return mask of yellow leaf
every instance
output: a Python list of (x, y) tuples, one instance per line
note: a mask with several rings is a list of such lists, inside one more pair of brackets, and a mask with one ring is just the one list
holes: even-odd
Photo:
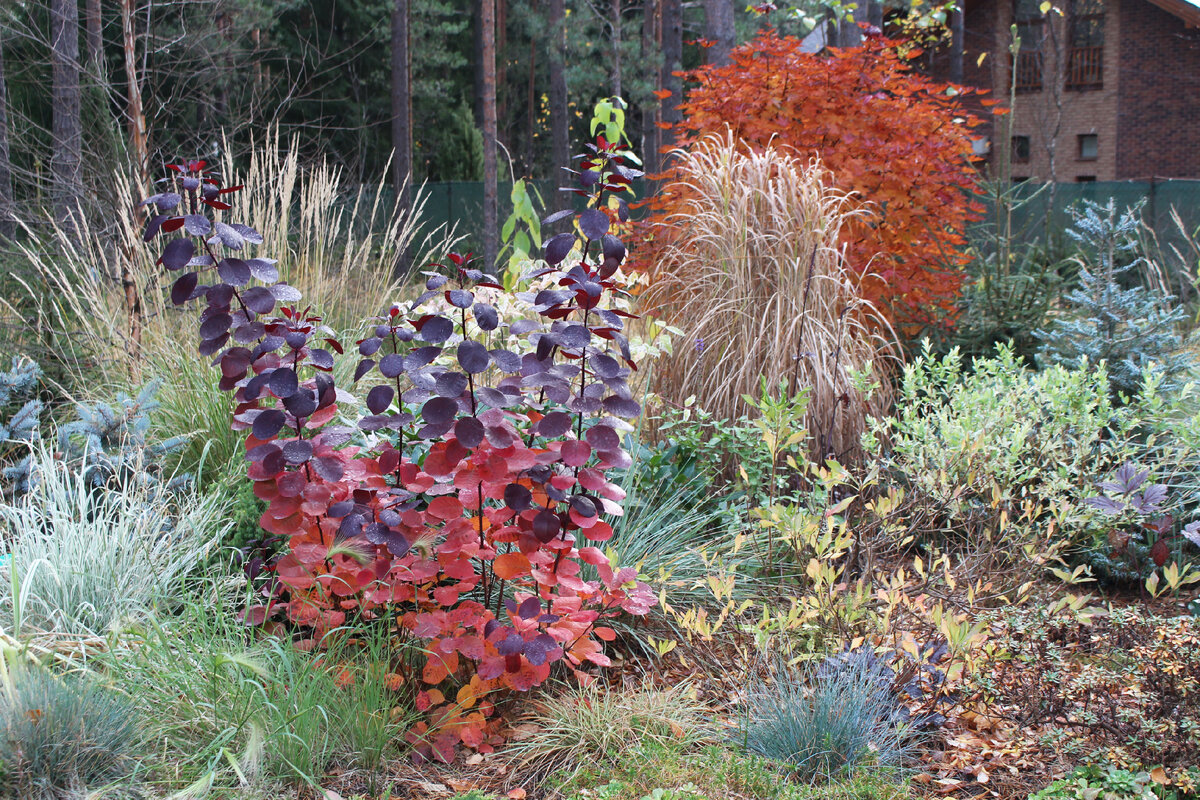
[(1158, 766), (1150, 771), (1150, 776), (1153, 781), (1161, 785), (1168, 785), (1170, 782), (1165, 770), (1162, 766)]

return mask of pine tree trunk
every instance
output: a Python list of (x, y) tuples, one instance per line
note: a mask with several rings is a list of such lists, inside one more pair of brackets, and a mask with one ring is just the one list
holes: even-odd
[[(657, 102), (643, 104), (641, 125), (642, 131), (642, 157), (646, 173), (651, 174), (658, 172), (658, 151), (661, 132), (657, 125), (661, 118), (661, 104)], [(641, 54), (644, 65), (653, 64), (660, 54), (659, 39), (660, 5), (657, 0), (645, 0), (641, 47)], [(661, 72), (656, 77), (656, 89), (662, 89)]]
[[(391, 86), (393, 166), (393, 182), (397, 204), (407, 217), (412, 211), (412, 118), (411, 95), (411, 63), (409, 17), (409, 0), (395, 0), (392, 12), (391, 59), (392, 81)], [(411, 257), (407, 247), (398, 256), (398, 262), (395, 266), (396, 275), (408, 274)]]
[(548, 26), (550, 33), (549, 62), (550, 81), (549, 94), (553, 172), (552, 178), (556, 181), (566, 180), (563, 172), (570, 164), (568, 91), (565, 70), (565, 11), (564, 0), (550, 0)]
[(4, 31), (0, 28), (0, 238), (11, 238), (15, 230), (15, 207), (13, 194), (9, 142), (8, 117), (8, 99), (3, 55)]
[(483, 228), (484, 270), (490, 271), (495, 268), (499, 246), (498, 237), (497, 178), (497, 144), (496, 79), (495, 0), (482, 0), (481, 19), (482, 47), (482, 90), (484, 179)]
[(951, 83), (963, 84), (964, 34), (964, 17), (961, 8), (955, 8), (950, 14), (951, 29), (950, 68), (949, 75)]
[(50, 167), (52, 186), (53, 213), (58, 223), (73, 236), (78, 234), (77, 216), (80, 212), (80, 203), (82, 196), (82, 172), (81, 95), (79, 61), (79, 30), (78, 7), (75, 0), (51, 0), (50, 18), (52, 73), (52, 151)]
[(622, 42), (622, 0), (611, 0), (612, 62), (612, 95), (616, 97), (623, 97), (621, 52)]
[[(682, 70), (682, 29), (683, 23), (682, 0), (662, 0), (662, 51), (664, 62), (662, 68), (661, 86), (672, 94), (662, 101), (662, 121), (673, 126), (682, 121), (682, 113), (677, 107), (682, 101), (682, 79), (673, 73)], [(662, 130), (660, 144), (660, 148), (669, 148), (675, 144), (677, 132), (672, 128)]]
[(127, 122), (129, 134), (129, 149), (134, 162), (140, 190), (146, 191), (150, 186), (149, 170), (149, 158), (146, 125), (143, 108), (140, 79), (137, 68), (137, 57), (134, 27), (134, 0), (121, 0), (121, 11), (125, 75), (127, 86)]
[(736, 38), (734, 0), (705, 0), (705, 38), (712, 42), (706, 53), (707, 62), (712, 65), (723, 66), (730, 62), (730, 53), (735, 43)]
[(883, 13), (884, 9), (882, 0), (868, 0), (867, 5), (867, 20), (868, 24), (882, 32), (883, 26)]
[(94, 71), (97, 78), (100, 78), (103, 55), (102, 25), (101, 8), (101, 0), (86, 0), (85, 13), (86, 46), (88, 67)]
[(392, 16), (391, 57), (392, 83), (391, 88), (392, 124), (391, 128), (392, 144), (394, 150), (393, 171), (393, 184), (400, 206), (407, 209), (411, 203), (412, 143), (411, 120), (411, 64), (409, 18), (409, 0), (395, 0)]

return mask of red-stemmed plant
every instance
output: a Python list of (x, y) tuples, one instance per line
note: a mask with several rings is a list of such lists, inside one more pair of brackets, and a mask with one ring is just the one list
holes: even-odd
[[(259, 625), (280, 616), (318, 642), (325, 632), (354, 621), (390, 617), (424, 645), (424, 667), (411, 678), (418, 707), (428, 714), (408, 735), (422, 753), (449, 760), (457, 743), (485, 749), (495, 744), (494, 692), (527, 690), (546, 680), (553, 664), (562, 660), (581, 676), (584, 664), (609, 665), (601, 642), (615, 637), (601, 622), (620, 613), (645, 614), (656, 598), (631, 567), (616, 568), (596, 545), (614, 535), (606, 516), (620, 515), (623, 492), (605, 474), (630, 463), (620, 433), (641, 411), (626, 382), (633, 365), (622, 326), (627, 313), (603, 307), (627, 250), (612, 230), (605, 195), (622, 192), (638, 174), (603, 136), (580, 158), (575, 192), (588, 198), (587, 210), (557, 212), (546, 223), (575, 216), (578, 229), (547, 240), (544, 268), (529, 277), (554, 280), (550, 288), (519, 294), (533, 312), (529, 319), (503, 321), (487, 294), (503, 290), (498, 280), (456, 253), (426, 273), (425, 292), (407, 307), (393, 306), (359, 342), (355, 382), (371, 383), (357, 427), (344, 421), (351, 396), (336, 385), (331, 371), (344, 347), (266, 257), (244, 257), (263, 237), (249, 227), (221, 220), (230, 188), (201, 161), (171, 165), (165, 189), (144, 202), (157, 208), (144, 239), (173, 233), (158, 261), (176, 275), (170, 296), (176, 305), (200, 300), (199, 351), (221, 371), (220, 387), (237, 399), (232, 426), (247, 431), (246, 459), (255, 494), (268, 504), (261, 527), (288, 541), (262, 605), (247, 609), (246, 622)], [(422, 308), (440, 294), (453, 313)], [(521, 354), (502, 345), (515, 339), (528, 345)], [(584, 564), (592, 565), (599, 580), (585, 580)]]

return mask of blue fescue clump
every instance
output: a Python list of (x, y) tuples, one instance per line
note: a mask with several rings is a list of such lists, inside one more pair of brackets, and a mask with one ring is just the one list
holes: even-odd
[[(155, 395), (160, 383), (152, 380), (134, 396), (119, 392), (113, 403), (80, 403), (75, 406), (75, 419), (58, 427), (58, 458), (71, 465), (83, 465), (90, 485), (96, 488), (137, 483), (175, 492), (185, 488), (192, 483), (191, 475), (165, 476), (162, 466), (162, 457), (185, 444), (186, 436), (154, 442), (148, 440), (151, 414), (158, 406)], [(27, 495), (38, 478), (33, 472), (27, 446), (37, 441), (43, 404), (35, 395), (42, 372), (36, 363), (14, 359), (10, 372), (0, 372), (0, 412), (16, 409), (11, 415), (0, 413), (0, 482), (6, 497), (13, 499)]]
[[(11, 371), (0, 373), (0, 409), (9, 413), (0, 413), (0, 453), (4, 453), (3, 461), (8, 462), (11, 445), (15, 443), (31, 443), (37, 438), (39, 418), (44, 404), (35, 396), (42, 373), (37, 363), (13, 358)], [(28, 491), (29, 471), (29, 458), (25, 456), (14, 463), (7, 463), (0, 471), (3, 482), (14, 494), (22, 494)]]
[(1066, 313), (1045, 330), (1036, 332), (1043, 343), (1037, 358), (1043, 366), (1062, 365), (1072, 369), (1105, 361), (1113, 393), (1130, 397), (1137, 392), (1148, 369), (1160, 372), (1168, 384), (1192, 365), (1191, 356), (1182, 351), (1183, 341), (1179, 331), (1186, 312), (1174, 302), (1175, 297), (1142, 286), (1139, 272), (1150, 265), (1139, 252), (1140, 204), (1120, 213), (1111, 199), (1106, 206), (1086, 201), (1081, 209), (1072, 209), (1073, 225), (1066, 232), (1081, 248), (1079, 286), (1065, 296)]
[(130, 706), (118, 695), (76, 676), (57, 676), (34, 666), (19, 666), (0, 677), (0, 729), (0, 795), (38, 800), (62, 797), (82, 790), (126, 785), (136, 766), (137, 721)]
[[(159, 465), (163, 456), (180, 447), (186, 442), (186, 437), (180, 436), (157, 442), (148, 442), (147, 437), (150, 427), (150, 414), (160, 406), (155, 398), (160, 382), (152, 381), (144, 386), (135, 397), (119, 392), (114, 403), (76, 404), (77, 419), (61, 426), (58, 433), (59, 449), (67, 461), (86, 464), (88, 482), (97, 488), (114, 482), (123, 484), (134, 480), (158, 486), (163, 476)], [(170, 491), (176, 491), (190, 484), (191, 476), (184, 475), (171, 478), (163, 486)]]
[(789, 765), (795, 778), (807, 782), (830, 781), (864, 769), (877, 770), (885, 774), (900, 770), (911, 755), (915, 743), (912, 725), (893, 688), (894, 672), (882, 661), (867, 657), (853, 657), (828, 663), (813, 671), (796, 670), (781, 664), (768, 671), (766, 679), (756, 678), (749, 690), (747, 712), (739, 732), (742, 744), (751, 752)]

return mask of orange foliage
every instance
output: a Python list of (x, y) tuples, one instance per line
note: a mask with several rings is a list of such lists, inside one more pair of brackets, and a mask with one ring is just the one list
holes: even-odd
[[(968, 89), (947, 95), (947, 87), (912, 71), (893, 40), (869, 36), (862, 47), (828, 50), (820, 54), (800, 52), (801, 40), (768, 31), (732, 52), (732, 64), (723, 67), (703, 66), (687, 76), (697, 86), (687, 93), (677, 139), (684, 147), (706, 133), (723, 132), (728, 124), (739, 139), (759, 148), (774, 139), (801, 152), (818, 156), (841, 189), (855, 192), (875, 213), (843, 227), (842, 239), (865, 296), (888, 315), (900, 331), (913, 334), (926, 325), (944, 325), (950, 320), (963, 279), (965, 224), (982, 210), (973, 197), (972, 130), (980, 122), (960, 107), (959, 99)], [(636, 266), (651, 272), (664, 237), (687, 233), (658, 225), (685, 207), (670, 171), (656, 177), (664, 181), (664, 190), (646, 203), (651, 213), (642, 224), (647, 246), (638, 249)]]

